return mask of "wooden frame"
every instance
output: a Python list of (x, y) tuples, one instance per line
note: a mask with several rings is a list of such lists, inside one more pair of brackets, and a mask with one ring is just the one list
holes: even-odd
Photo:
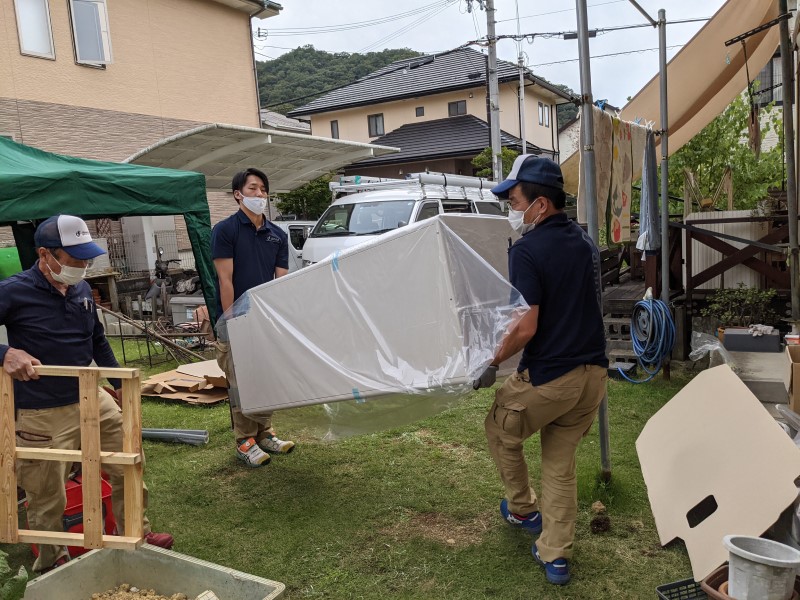
[[(39, 376), (74, 377), (79, 378), (79, 390), (81, 430), (81, 450), (25, 448), (16, 447), (13, 380), (0, 368), (0, 543), (30, 543), (133, 550), (143, 542), (143, 470), (140, 374), (138, 369), (85, 367), (35, 366)], [(82, 462), (83, 520), (84, 534), (76, 533), (18, 529), (18, 516), (15, 463), (16, 459)], [(123, 452), (101, 452), (99, 398), (99, 378), (116, 378), (122, 380)], [(122, 536), (104, 535), (100, 472), (102, 464), (123, 465), (124, 477), (125, 530)]]

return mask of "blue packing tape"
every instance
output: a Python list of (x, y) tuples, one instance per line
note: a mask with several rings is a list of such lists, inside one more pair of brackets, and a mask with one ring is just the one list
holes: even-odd
[(339, 249), (333, 253), (332, 264), (332, 268), (334, 272), (338, 272), (339, 268), (339, 264), (338, 259), (340, 253)]
[(356, 388), (352, 388), (352, 391), (353, 397), (357, 403), (365, 403), (365, 399), (361, 397), (361, 396), (358, 389)]

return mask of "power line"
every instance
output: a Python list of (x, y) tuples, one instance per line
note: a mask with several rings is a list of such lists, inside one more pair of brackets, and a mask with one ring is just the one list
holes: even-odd
[[(520, 20), (523, 19), (533, 18), (566, 12), (574, 12), (576, 8), (571, 8), (567, 9), (563, 9), (525, 16), (519, 17)], [(626, 2), (629, 0), (610, 0), (610, 1), (593, 4), (587, 6), (591, 8), (611, 4), (622, 2)], [(496, 23), (499, 23), (517, 20), (517, 16), (509, 19), (497, 20)]]
[[(532, 43), (535, 37), (553, 38), (564, 37), (568, 35), (576, 36), (576, 31), (559, 31), (557, 32), (538, 32), (522, 34), (509, 34), (496, 36), (498, 40), (505, 39), (511, 39), (520, 42), (526, 39)], [(644, 23), (640, 24), (634, 24), (592, 29), (590, 33), (600, 34), (604, 34), (617, 31), (648, 27), (652, 27), (651, 23)], [(711, 18), (692, 18), (682, 20), (670, 21), (666, 24), (670, 25), (703, 21), (707, 21)]]
[[(659, 48), (649, 48), (645, 49), (641, 49), (593, 56), (589, 57), (592, 59), (626, 55), (659, 50)], [(569, 59), (544, 63), (540, 63), (532, 65), (534, 67), (540, 67), (579, 61), (579, 58)], [(679, 45), (667, 46), (667, 49), (682, 48), (683, 44)]]
[[(270, 28), (265, 30), (267, 36), (290, 36), (324, 34), (345, 31), (378, 25), (387, 23), (417, 15), (451, 3), (458, 0), (437, 0), (437, 1), (405, 12), (369, 20), (364, 21), (314, 27), (296, 28)], [(261, 28), (258, 28), (260, 34)]]
[(393, 40), (414, 28), (421, 23), (430, 19), (441, 13), (459, 0), (447, 0), (444, 5), (440, 7), (427, 12), (418, 19), (401, 28), (395, 32), (382, 38), (360, 50), (359, 53), (370, 51), (377, 48), (381, 45)]

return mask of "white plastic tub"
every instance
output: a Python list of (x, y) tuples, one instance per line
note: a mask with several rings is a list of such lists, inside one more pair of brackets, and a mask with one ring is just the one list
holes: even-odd
[(29, 582), (24, 600), (85, 600), (95, 593), (102, 593), (126, 582), (141, 589), (153, 589), (164, 596), (182, 592), (192, 599), (207, 590), (213, 591), (220, 600), (274, 600), (282, 597), (285, 588), (284, 584), (248, 574), (175, 552), (145, 544), (136, 551), (114, 550), (95, 550), (70, 561), (66, 564)]

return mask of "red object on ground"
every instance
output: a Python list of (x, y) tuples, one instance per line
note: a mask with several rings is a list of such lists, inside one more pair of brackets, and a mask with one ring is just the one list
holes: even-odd
[[(65, 531), (72, 533), (83, 533), (82, 477), (79, 475), (68, 480), (65, 486), (67, 499), (64, 517)], [(112, 487), (106, 480), (101, 478), (102, 511), (104, 515), (104, 534), (113, 535), (116, 529), (116, 523), (113, 515), (111, 499)], [(89, 551), (87, 548), (68, 546), (70, 557), (74, 558)], [(31, 544), (33, 554), (38, 557), (39, 553), (37, 544)], [(27, 501), (25, 505), (27, 509)]]

